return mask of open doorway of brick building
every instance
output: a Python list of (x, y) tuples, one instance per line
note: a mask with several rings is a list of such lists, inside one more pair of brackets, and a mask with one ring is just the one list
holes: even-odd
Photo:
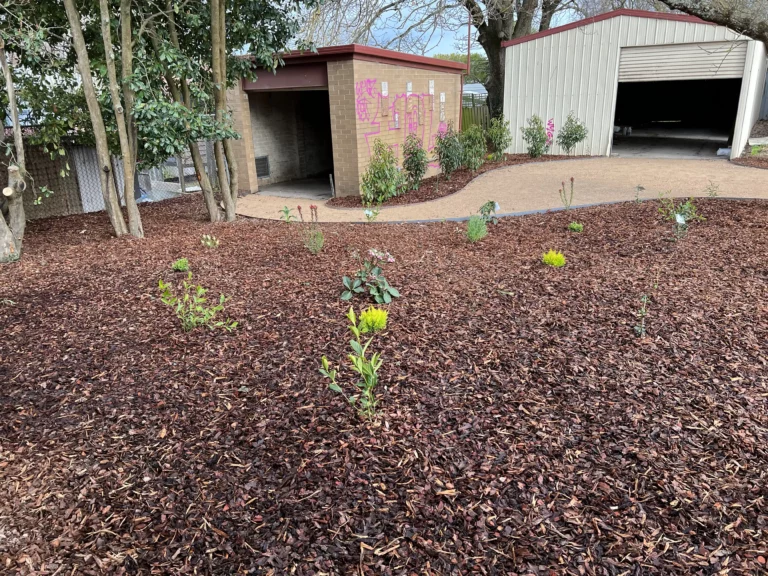
[(333, 155), (329, 99), (327, 89), (280, 90), (249, 93), (249, 102), (259, 194), (289, 198), (303, 198), (313, 200), (322, 200), (332, 197)]

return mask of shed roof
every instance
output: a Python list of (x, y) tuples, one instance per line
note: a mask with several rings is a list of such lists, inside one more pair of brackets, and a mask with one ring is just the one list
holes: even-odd
[(619, 9), (613, 11), (573, 22), (547, 30), (503, 42), (501, 47), (507, 47), (531, 41), (543, 37), (551, 35), (616, 17), (626, 16), (653, 19), (670, 20), (674, 21), (687, 22), (717, 26), (717, 25), (706, 21), (694, 16), (683, 14), (654, 12), (641, 10), (627, 9)]
[(333, 61), (353, 59), (377, 62), (381, 63), (453, 73), (463, 73), (466, 69), (466, 64), (424, 56), (408, 54), (391, 50), (356, 44), (322, 47), (315, 52), (305, 51), (292, 51), (281, 55), (286, 65)]

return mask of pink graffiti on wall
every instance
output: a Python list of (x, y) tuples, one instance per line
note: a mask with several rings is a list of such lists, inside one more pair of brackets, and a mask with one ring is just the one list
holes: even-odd
[[(387, 132), (402, 130), (402, 142), (391, 144), (395, 153), (399, 159), (401, 145), (409, 134), (414, 133), (420, 138), (430, 156), (434, 149), (436, 134), (447, 130), (447, 123), (438, 121), (439, 114), (431, 108), (434, 96), (427, 93), (399, 93), (389, 96), (382, 96), (379, 88), (380, 84), (374, 79), (369, 78), (355, 83), (357, 121), (368, 125), (368, 131), (364, 133), (370, 157), (374, 139), (382, 135), (382, 122), (384, 122)], [(388, 114), (384, 117), (383, 110), (386, 97), (390, 99), (387, 109)], [(437, 163), (431, 163), (430, 166), (437, 167)]]

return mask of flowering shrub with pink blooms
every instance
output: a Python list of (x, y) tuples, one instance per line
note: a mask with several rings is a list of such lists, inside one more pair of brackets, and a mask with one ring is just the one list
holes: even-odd
[(369, 249), (366, 257), (363, 261), (358, 254), (354, 254), (361, 266), (352, 279), (345, 275), (342, 279), (344, 290), (341, 295), (341, 300), (351, 300), (355, 294), (368, 292), (377, 304), (390, 303), (392, 299), (400, 296), (399, 291), (390, 285), (383, 274), (383, 265), (395, 263), (395, 258), (388, 252), (375, 249)]
[[(554, 136), (554, 122), (550, 119), (546, 130), (542, 120), (539, 116), (535, 115), (527, 120), (527, 127), (521, 129), (523, 141), (526, 142), (528, 154), (533, 158), (537, 158), (543, 155), (548, 149)], [(551, 123), (552, 135), (550, 138), (548, 130)]]

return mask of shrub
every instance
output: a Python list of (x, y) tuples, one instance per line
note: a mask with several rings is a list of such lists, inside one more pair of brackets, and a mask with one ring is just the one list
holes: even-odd
[(462, 165), (474, 172), (483, 165), (487, 151), (485, 137), (482, 128), (478, 125), (473, 125), (460, 133), (459, 139), (462, 150)]
[(548, 139), (547, 131), (542, 120), (539, 116), (535, 115), (527, 120), (528, 126), (521, 129), (523, 139), (527, 146), (527, 150), (530, 157), (537, 158), (541, 156), (546, 152), (548, 147), (547, 143)]
[(400, 296), (399, 291), (390, 285), (384, 276), (382, 267), (386, 263), (394, 263), (395, 259), (387, 252), (382, 252), (376, 249), (369, 249), (368, 258), (361, 262), (361, 267), (352, 278), (345, 276), (341, 279), (345, 290), (341, 293), (341, 300), (349, 300), (356, 294), (368, 292), (377, 304), (388, 303)]
[(168, 306), (173, 307), (184, 331), (190, 331), (199, 326), (205, 326), (211, 328), (223, 328), (231, 332), (239, 323), (229, 320), (221, 321), (214, 320), (216, 316), (224, 310), (224, 304), (226, 297), (222, 294), (217, 305), (208, 306), (205, 296), (208, 290), (199, 285), (195, 286), (191, 281), (193, 273), (189, 272), (186, 280), (183, 281), (179, 295), (175, 294), (171, 286), (161, 279), (158, 286), (161, 291), (161, 301)]
[[(324, 245), (324, 235), (322, 231), (318, 226), (318, 207), (315, 205), (310, 205), (310, 221), (308, 226), (304, 231), (304, 245), (312, 255), (316, 255), (321, 251)], [(302, 223), (304, 223), (303, 212), (302, 214), (301, 206), (297, 206)]]
[(376, 220), (379, 215), (380, 211), (380, 205), (375, 206), (366, 208), (364, 211), (364, 215), (368, 224), (372, 223)]
[(498, 203), (492, 200), (489, 200), (480, 207), (480, 215), (487, 224), (489, 223), (498, 224), (498, 220), (495, 216), (496, 213), (500, 208)]
[(218, 247), (220, 243), (218, 239), (212, 235), (204, 234), (201, 238), (201, 242), (203, 246), (214, 249)]
[(562, 182), (562, 186), (559, 190), (560, 199), (564, 206), (566, 210), (569, 210), (572, 204), (573, 197), (574, 191), (574, 177), (570, 177), (570, 193), (566, 189), (566, 182)]
[(568, 228), (569, 231), (573, 232), (578, 233), (582, 232), (584, 227), (583, 224), (574, 221), (574, 222), (569, 223)]
[(374, 150), (367, 169), (363, 176), (361, 186), (363, 203), (367, 205), (378, 204), (398, 195), (401, 191), (404, 184), (404, 177), (397, 165), (397, 161), (392, 148), (377, 138), (374, 143)]
[(559, 268), (565, 266), (566, 262), (566, 259), (562, 252), (559, 252), (552, 249), (542, 255), (542, 262), (547, 265)]
[(426, 150), (424, 150), (422, 142), (415, 134), (412, 133), (407, 136), (404, 146), (403, 153), (403, 167), (408, 187), (412, 190), (418, 190), (421, 181), (427, 170), (429, 159)]
[(361, 312), (359, 326), (362, 333), (375, 333), (384, 330), (387, 324), (388, 314), (386, 310), (372, 306)]
[(467, 223), (466, 235), (468, 240), (472, 243), (479, 241), (487, 235), (487, 225), (484, 219), (478, 215), (472, 215), (469, 219)]
[(499, 117), (491, 119), (490, 125), (487, 131), (487, 137), (491, 144), (493, 149), (491, 157), (494, 160), (501, 160), (505, 151), (511, 144), (513, 140), (511, 132), (510, 123)]
[(461, 140), (450, 122), (446, 131), (437, 133), (435, 147), (437, 158), (442, 172), (448, 180), (453, 172), (461, 168), (463, 159)]
[(674, 200), (660, 195), (659, 199), (661, 203), (659, 213), (663, 216), (665, 220), (679, 222), (679, 215), (684, 219), (686, 223), (694, 221), (702, 221), (706, 219), (699, 214), (692, 197), (683, 202), (675, 204)]
[(187, 258), (178, 258), (172, 265), (172, 270), (176, 272), (187, 272), (189, 269), (189, 263)]
[(647, 333), (646, 324), (650, 299), (649, 296), (644, 294), (640, 299), (641, 305), (637, 313), (638, 323), (633, 328), (637, 337), (645, 337)]
[(375, 415), (378, 402), (374, 394), (378, 383), (378, 371), (382, 364), (380, 353), (373, 353), (370, 358), (366, 355), (373, 338), (369, 338), (364, 345), (361, 341), (362, 329), (356, 318), (353, 308), (350, 307), (347, 317), (350, 322), (349, 328), (355, 338), (349, 342), (353, 352), (348, 355), (352, 369), (362, 378), (354, 384), (357, 390), (355, 394), (347, 396), (337, 381), (338, 371), (331, 366), (326, 356), (322, 356), (320, 373), (331, 381), (328, 388), (343, 395), (348, 403), (356, 407), (360, 416), (370, 419)]
[(570, 154), (577, 144), (587, 139), (588, 131), (585, 125), (575, 116), (573, 112), (570, 112), (557, 137), (557, 142), (566, 154)]

